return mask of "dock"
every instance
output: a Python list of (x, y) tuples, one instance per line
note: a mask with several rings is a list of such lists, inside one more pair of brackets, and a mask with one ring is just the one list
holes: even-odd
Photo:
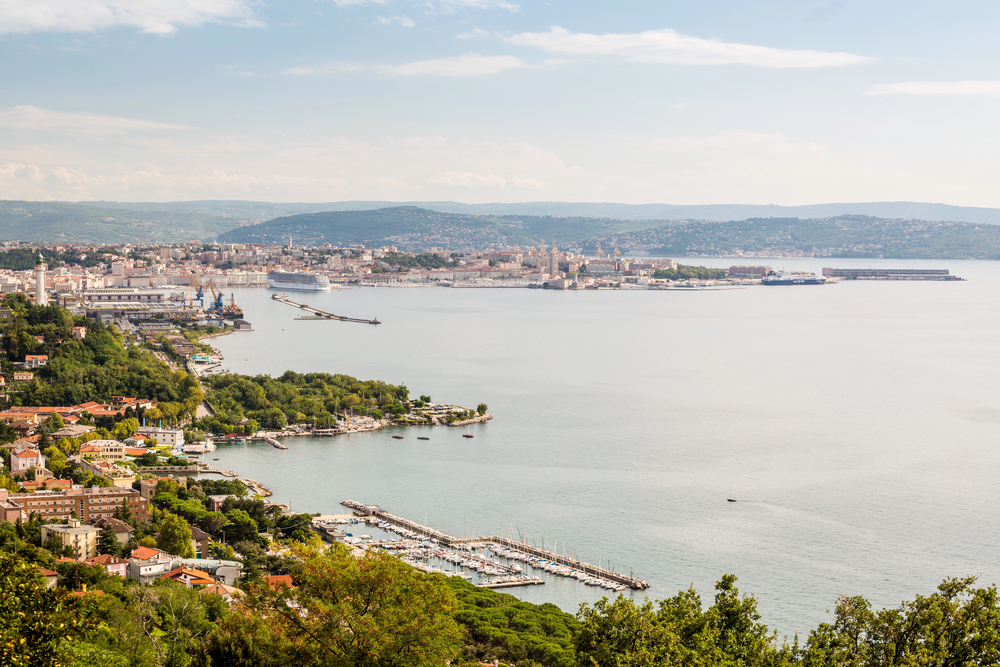
[(351, 500), (346, 500), (340, 504), (351, 509), (361, 516), (373, 517), (393, 524), (435, 541), (449, 548), (460, 547), (464, 545), (477, 546), (486, 546), (493, 545), (503, 548), (509, 548), (519, 552), (581, 571), (589, 575), (625, 586), (634, 590), (644, 590), (649, 588), (649, 584), (643, 580), (616, 572), (563, 555), (536, 547), (525, 542), (519, 542), (506, 537), (493, 535), (470, 538), (457, 538), (437, 530), (386, 512), (376, 505), (367, 505)]
[(378, 319), (369, 319), (353, 318), (329, 313), (307, 305), (290, 300), (283, 294), (275, 294), (271, 296), (273, 300), (298, 308), (313, 315), (300, 317), (295, 319), (335, 320), (376, 325), (381, 324)]

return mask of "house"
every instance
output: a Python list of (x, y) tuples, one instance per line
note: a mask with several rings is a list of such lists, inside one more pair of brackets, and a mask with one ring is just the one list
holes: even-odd
[(102, 530), (110, 526), (114, 531), (118, 542), (125, 546), (128, 543), (134, 532), (134, 528), (122, 521), (113, 517), (97, 517), (89, 520), (88, 523)]
[(63, 480), (38, 474), (39, 470), (36, 467), (36, 478), (32, 480), (21, 482), (21, 486), (28, 491), (37, 491), (42, 489), (52, 491), (64, 491), (71, 488), (75, 483), (71, 480)]
[(272, 589), (276, 590), (282, 587), (294, 588), (291, 576), (289, 575), (272, 575), (268, 576), (264, 576), (261, 580), (265, 583)]
[(127, 578), (142, 584), (150, 584), (163, 574), (171, 570), (171, 565), (170, 560), (162, 561), (153, 559), (147, 560), (136, 560), (133, 556), (130, 560), (126, 568)]
[(23, 475), (31, 468), (44, 468), (45, 462), (43, 455), (36, 449), (26, 449), (13, 452), (11, 456), (11, 472), (15, 475)]
[(73, 327), (72, 332), (73, 337), (78, 340), (83, 340), (86, 336), (86, 327), (82, 326)]
[(42, 577), (44, 577), (46, 581), (46, 588), (51, 589), (56, 587), (58, 582), (58, 573), (39, 566), (38, 570)]
[(130, 559), (134, 561), (140, 560), (144, 561), (149, 560), (160, 562), (169, 562), (175, 558), (161, 550), (155, 548), (140, 546), (135, 549), (131, 552)]
[(243, 595), (243, 590), (220, 583), (214, 583), (214, 584), (207, 586), (199, 591), (200, 594), (216, 594), (221, 596), (228, 602)]
[(140, 481), (140, 496), (148, 501), (155, 497), (157, 485), (160, 480), (171, 480), (175, 481), (181, 486), (186, 488), (187, 482), (187, 478), (182, 476), (175, 477), (171, 476), (148, 479)]
[(47, 365), (48, 359), (48, 355), (26, 355), (24, 365), (24, 369), (34, 369), (45, 366)]
[(212, 585), (216, 582), (212, 578), (199, 570), (189, 569), (181, 566), (167, 573), (160, 575), (159, 579), (166, 579), (177, 582), (182, 583), (189, 588), (201, 585)]
[(124, 444), (128, 446), (135, 447), (142, 447), (149, 438), (146, 436), (140, 434), (136, 434), (129, 437), (124, 440)]
[(83, 561), (89, 558), (97, 556), (97, 543), (100, 531), (93, 526), (82, 524), (80, 520), (70, 518), (67, 524), (44, 524), (41, 528), (41, 540), (44, 545), (51, 535), (58, 538), (62, 547), (70, 547), (74, 552), (78, 561)]
[(192, 542), (192, 546), (195, 553), (196, 557), (201, 558), (207, 557), (209, 552), (210, 539), (210, 535), (195, 526), (191, 526)]
[(175, 449), (183, 447), (184, 443), (183, 429), (169, 429), (154, 427), (139, 427), (138, 434), (157, 439), (158, 444), (168, 446)]
[(232, 561), (213, 559), (194, 558), (192, 559), (175, 559), (172, 564), (172, 568), (181, 567), (200, 571), (218, 581), (228, 585), (234, 585), (242, 572), (243, 564), (237, 561)]
[(24, 371), (26, 372), (14, 372), (12, 377), (12, 381), (17, 382), (31, 382), (33, 378), (33, 373)]
[(225, 495), (211, 495), (207, 497), (210, 511), (216, 512), (221, 511), (222, 506), (227, 498), (235, 498), (237, 497), (231, 494)]
[(129, 560), (118, 558), (110, 554), (103, 554), (87, 560), (86, 564), (92, 566), (102, 566), (110, 574), (114, 574), (119, 576), (123, 579), (127, 577), (127, 567)]

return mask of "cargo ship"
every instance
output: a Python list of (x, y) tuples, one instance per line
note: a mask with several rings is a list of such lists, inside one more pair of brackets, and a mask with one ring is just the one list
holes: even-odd
[(271, 288), (286, 290), (311, 291), (331, 291), (331, 284), (327, 276), (306, 272), (291, 272), (275, 271), (268, 274), (267, 281)]
[(806, 274), (798, 273), (771, 273), (761, 278), (761, 285), (822, 285), (827, 282), (827, 278), (822, 276), (811, 273)]

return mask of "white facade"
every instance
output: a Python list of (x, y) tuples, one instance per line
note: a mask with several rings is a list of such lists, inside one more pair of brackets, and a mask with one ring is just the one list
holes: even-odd
[(182, 429), (167, 429), (155, 427), (139, 427), (138, 433), (147, 437), (156, 438), (159, 445), (166, 445), (175, 448), (183, 446), (185, 441)]

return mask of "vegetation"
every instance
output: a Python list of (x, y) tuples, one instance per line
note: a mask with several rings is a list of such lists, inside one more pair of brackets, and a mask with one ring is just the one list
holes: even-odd
[[(847, 215), (825, 219), (759, 218), (726, 222), (684, 222), (616, 235), (608, 239), (600, 239), (602, 243), (616, 242), (624, 251), (641, 250), (651, 255), (672, 256), (697, 255), (738, 255), (844, 257), (889, 258), (1000, 259), (1000, 225), (889, 219), (857, 215)], [(596, 248), (595, 244), (585, 244), (586, 249)]]
[[(0, 303), (14, 312), (13, 319), (2, 326), (4, 356), (0, 358), (0, 365), (5, 373), (13, 371), (12, 361), (23, 361), (26, 354), (44, 354), (49, 356), (48, 364), (36, 370), (32, 382), (13, 390), (11, 400), (14, 405), (73, 405), (91, 401), (108, 402), (115, 394), (158, 400), (159, 406), (146, 417), (172, 424), (193, 415), (204, 395), (196, 379), (187, 373), (174, 371), (148, 351), (134, 347), (127, 350), (117, 328), (82, 318), (74, 318), (68, 311), (53, 304), (43, 307), (30, 304), (24, 294), (8, 294)], [(86, 337), (79, 341), (72, 336), (73, 326), (86, 326)]]
[(676, 268), (656, 270), (653, 275), (654, 279), (679, 280), (685, 280), (696, 279), (700, 280), (721, 279), (725, 278), (725, 271), (720, 269), (712, 269), (701, 266), (693, 266), (677, 265)]
[(231, 433), (246, 418), (263, 428), (280, 429), (290, 423), (315, 421), (319, 425), (333, 424), (340, 414), (351, 411), (362, 416), (376, 409), (384, 413), (404, 414), (408, 409), (408, 389), (404, 386), (393, 385), (378, 381), (360, 381), (348, 375), (321, 373), (301, 374), (289, 371), (277, 378), (261, 375), (253, 377), (235, 374), (209, 376), (204, 379), (209, 388), (208, 400), (216, 411), (216, 416), (201, 421), (198, 425), (206, 430), (218, 433)]

